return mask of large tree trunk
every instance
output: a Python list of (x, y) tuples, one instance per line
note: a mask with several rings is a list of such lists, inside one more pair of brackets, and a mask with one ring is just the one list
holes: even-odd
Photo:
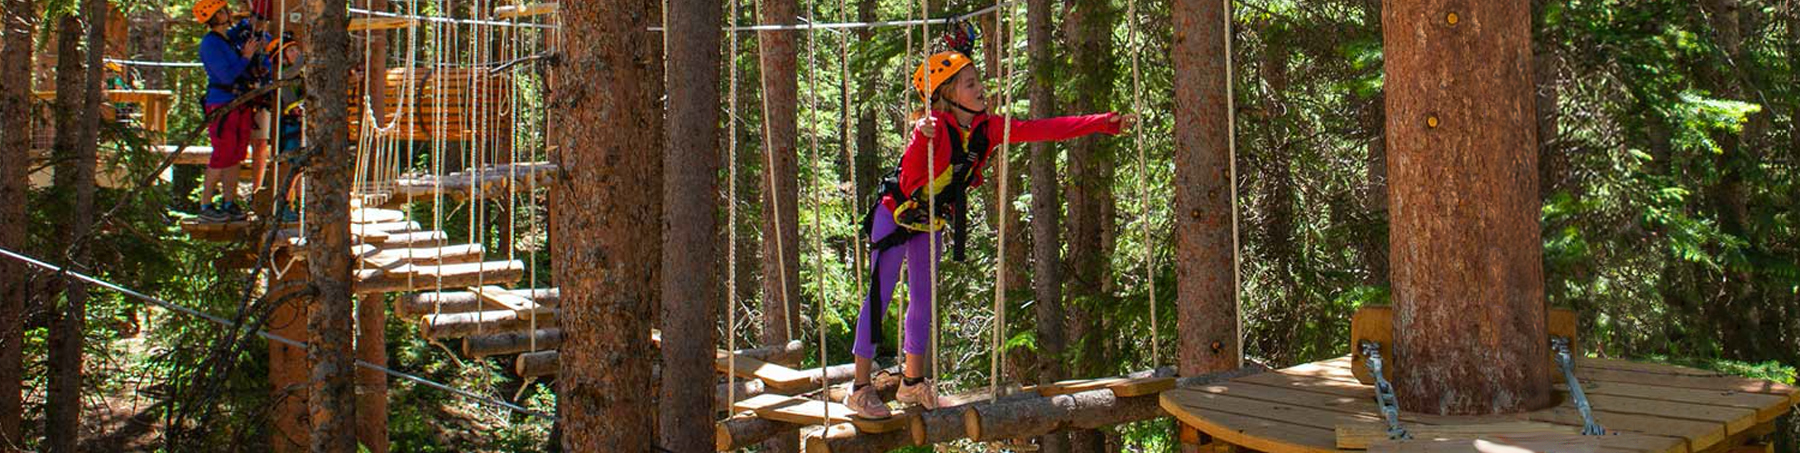
[[(81, 17), (89, 17), (86, 38), (88, 51), (84, 53), (76, 48), (82, 29), (77, 16), (63, 17), (58, 37), (58, 111), (57, 138), (54, 185), (57, 196), (64, 201), (66, 221), (60, 229), (64, 235), (58, 250), (68, 250), (69, 266), (75, 270), (91, 272), (86, 266), (87, 248), (75, 241), (85, 241), (91, 227), (100, 99), (99, 73), (105, 46), (104, 33), (107, 5), (103, 0), (85, 0), (81, 6)], [(49, 350), (49, 381), (46, 435), (49, 452), (75, 452), (80, 438), (81, 389), (87, 284), (71, 278), (64, 281), (64, 301), (59, 311), (54, 309)]]
[[(163, 61), (165, 57), (166, 40), (165, 33), (168, 16), (159, 8), (143, 8), (133, 12), (130, 18), (130, 48), (127, 54), (133, 59), (148, 61)], [(132, 70), (139, 76), (137, 87), (144, 89), (165, 89), (165, 70), (159, 67), (143, 66), (145, 67), (126, 68)]]
[(718, 0), (671, 2), (668, 13), (667, 49), (668, 129), (681, 132), (667, 135), (667, 147), (662, 156), (666, 173), (662, 181), (665, 212), (662, 274), (676, 277), (662, 280), (662, 367), (659, 407), (659, 428), (661, 447), (674, 451), (705, 451), (711, 447), (714, 414), (711, 394), (700, 389), (712, 387), (714, 366), (716, 303), (720, 298), (717, 235), (717, 183), (720, 160), (716, 147), (719, 133), (719, 81), (721, 8)]
[[(1177, 281), (1177, 372), (1185, 377), (1237, 368), (1241, 362), (1241, 340), (1238, 325), (1237, 285), (1234, 258), (1230, 134), (1229, 83), (1227, 72), (1228, 53), (1226, 25), (1230, 17), (1222, 2), (1207, 0), (1177, 0), (1172, 6), (1172, 22), (1176, 31), (1171, 56), (1174, 67), (1175, 141), (1174, 157), (1175, 225)], [(1194, 446), (1184, 445), (1184, 451), (1195, 451)]]
[[(879, 132), (876, 118), (878, 107), (874, 102), (855, 102), (857, 114), (856, 137), (856, 155), (853, 167), (856, 180), (856, 206), (866, 210), (870, 208), (864, 204), (869, 201), (881, 175), (882, 157), (877, 139)], [(859, 81), (855, 100), (870, 100), (884, 81), (879, 75), (884, 73), (880, 67), (873, 67), (854, 76)], [(877, 0), (858, 0), (857, 5), (857, 20), (861, 22), (872, 22), (876, 20), (875, 10), (877, 5)], [(855, 31), (859, 41), (865, 46), (873, 44), (874, 32), (873, 28), (862, 28)], [(867, 258), (858, 254), (859, 263)], [(855, 212), (860, 216), (864, 212)]]
[(1456, 3), (1447, 0), (1388, 1), (1383, 16), (1387, 88), (1393, 297), (1396, 310), (1394, 356), (1397, 393), (1402, 410), (1435, 414), (1483, 414), (1517, 412), (1545, 407), (1551, 400), (1541, 262), (1535, 109), (1532, 86), (1529, 3), (1519, 2)]
[[(1053, 382), (1065, 379), (1064, 352), (1066, 347), (1065, 324), (1062, 295), (1061, 226), (1060, 186), (1056, 173), (1057, 157), (1055, 144), (1039, 142), (1029, 145), (1029, 167), (1032, 197), (1032, 255), (1034, 310), (1040, 359), (1036, 374), (1039, 382)], [(1052, 47), (1052, 0), (1030, 0), (1027, 6), (1027, 33), (1029, 65), (1028, 94), (1031, 118), (1046, 118), (1055, 114), (1054, 80), (1056, 63)], [(1054, 433), (1039, 437), (1039, 444), (1045, 453), (1063, 453), (1068, 451), (1067, 434)]]
[[(373, 369), (357, 368), (354, 372), (356, 392), (356, 438), (372, 453), (388, 453), (388, 386), (386, 374)], [(387, 365), (385, 334), (386, 316), (384, 297), (378, 296), (372, 297), (364, 296), (358, 304), (356, 355), (358, 359), (383, 366)], [(361, 69), (371, 82), (362, 87), (369, 97), (366, 106), (375, 119), (384, 118), (387, 93), (385, 78), (387, 72), (388, 30), (373, 30), (363, 34), (367, 40), (367, 66)], [(389, 0), (358, 0), (359, 6), (372, 11), (387, 11)], [(271, 196), (278, 191), (271, 183), (268, 187)], [(275, 212), (271, 204), (264, 212)], [(359, 97), (352, 102), (362, 102)]]
[(661, 143), (662, 116), (657, 99), (660, 89), (660, 36), (641, 32), (644, 23), (656, 23), (658, 1), (648, 0), (566, 3), (560, 12), (566, 36), (557, 81), (553, 84), (560, 126), (555, 130), (553, 159), (562, 170), (551, 193), (551, 223), (555, 279), (562, 291), (560, 324), (565, 333), (557, 379), (563, 451), (588, 451), (605, 447), (620, 451), (649, 451), (655, 440), (651, 362), (655, 355), (648, 338), (652, 306), (658, 299), (657, 266), (644, 265), (645, 258), (660, 256), (660, 215), (661, 159), (653, 144)]
[[(29, 149), (31, 145), (32, 60), (33, 40), (36, 24), (34, 0), (6, 0), (0, 16), (0, 248), (23, 252), (27, 239)], [(0, 446), (24, 446), (22, 434), (23, 325), (28, 271), (24, 264), (12, 259), (0, 259)], [(18, 451), (16, 447), (0, 447), (0, 451)]]
[[(796, 337), (796, 331), (800, 329), (798, 310), (789, 310), (800, 305), (798, 222), (798, 180), (796, 167), (797, 107), (796, 45), (793, 31), (764, 31), (758, 33), (761, 64), (763, 127), (764, 138), (761, 185), (762, 239), (762, 344), (782, 344)], [(797, 0), (766, 0), (761, 3), (760, 19), (763, 24), (790, 24), (796, 21)], [(778, 436), (765, 444), (773, 453), (798, 451), (798, 434)]]
[[(1365, 165), (1365, 183), (1361, 197), (1364, 210), (1364, 221), (1369, 224), (1359, 229), (1357, 243), (1360, 265), (1366, 274), (1364, 284), (1382, 286), (1388, 284), (1388, 246), (1386, 242), (1385, 226), (1388, 220), (1385, 135), (1383, 131), (1385, 116), (1385, 96), (1379, 92), (1361, 102), (1362, 106), (1358, 121), (1367, 135)], [(1361, 5), (1364, 23), (1376, 28), (1371, 31), (1372, 36), (1380, 37), (1381, 9), (1381, 0), (1364, 0)]]
[[(1105, 290), (1110, 287), (1110, 249), (1107, 234), (1112, 220), (1110, 213), (1113, 160), (1111, 150), (1099, 137), (1078, 138), (1069, 148), (1068, 235), (1071, 297), (1078, 302), (1091, 303), (1110, 294)], [(1073, 102), (1073, 111), (1084, 114), (1107, 109), (1112, 100), (1112, 85), (1117, 72), (1113, 57), (1112, 32), (1119, 15), (1117, 9), (1105, 0), (1077, 0), (1070, 6), (1064, 23), (1074, 60), (1073, 69), (1076, 92)], [(1100, 318), (1078, 303), (1069, 307), (1068, 331), (1082, 359), (1072, 368), (1075, 376), (1099, 375), (1108, 360), (1103, 350), (1107, 335)], [(1104, 448), (1104, 436), (1098, 431), (1087, 430), (1071, 433), (1072, 451), (1096, 451)]]
[(315, 452), (354, 452), (358, 449), (355, 434), (356, 406), (354, 378), (352, 265), (349, 229), (349, 193), (354, 155), (347, 138), (347, 74), (351, 66), (346, 0), (306, 0), (312, 19), (307, 45), (312, 70), (306, 71), (308, 142), (319, 149), (307, 171), (313, 184), (307, 184), (307, 204), (308, 270), (315, 298), (307, 313), (308, 360), (312, 365), (307, 395), (311, 426), (310, 449)]

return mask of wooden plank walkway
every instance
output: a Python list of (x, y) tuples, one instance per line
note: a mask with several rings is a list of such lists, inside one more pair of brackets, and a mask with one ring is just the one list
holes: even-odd
[(1500, 416), (1466, 417), (1401, 413), (1402, 424), (1420, 434), (1413, 441), (1391, 442), (1385, 438), (1385, 427), (1371, 387), (1358, 382), (1348, 356), (1231, 380), (1221, 384), (1171, 390), (1160, 394), (1163, 408), (1185, 423), (1225, 443), (1271, 453), (1339, 451), (1366, 448), (1370, 451), (1475, 451), (1474, 442), (1482, 441), (1546, 451), (1642, 452), (1677, 453), (1712, 451), (1743, 439), (1791, 408), (1800, 394), (1793, 386), (1672, 366), (1605, 359), (1582, 359), (1577, 369), (1597, 420), (1610, 431), (1608, 436), (1578, 436), (1562, 431), (1581, 426), (1584, 420), (1569, 400), (1545, 410)]

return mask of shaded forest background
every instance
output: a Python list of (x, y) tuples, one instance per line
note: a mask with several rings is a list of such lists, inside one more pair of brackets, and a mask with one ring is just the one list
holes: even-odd
[[(1601, 356), (1665, 361), (1791, 382), (1800, 363), (1800, 72), (1800, 0), (1533, 0), (1546, 302), (1580, 312), (1583, 350)], [(943, 376), (958, 390), (988, 382), (999, 223), (1007, 221), (1006, 381), (1045, 379), (1047, 360), (1064, 365), (1068, 376), (1108, 375), (1168, 364), (1174, 345), (1172, 240), (1170, 127), (1174, 109), (1168, 51), (1173, 35), (1166, 3), (1143, 1), (1129, 18), (1124, 0), (1052, 1), (1049, 49), (1057, 64), (1028, 71), (1024, 4), (1015, 5), (1007, 23), (977, 18), (984, 35), (977, 49), (994, 100), (1005, 90), (1013, 101), (992, 110), (1024, 117), (1028, 83), (1048, 81), (1057, 115), (1129, 109), (1140, 101), (1147, 172), (1139, 172), (1132, 140), (1099, 138), (1056, 144), (1055, 186), (1024, 176), (1032, 163), (1023, 147), (1011, 154), (1011, 200), (999, 200), (990, 184), (980, 192), (969, 260), (942, 264)], [(1372, 0), (1234, 1), (1234, 74), (1244, 351), (1249, 360), (1280, 367), (1346, 354), (1350, 314), (1360, 305), (1385, 303), (1388, 295), (1380, 2)], [(804, 333), (823, 323), (831, 363), (848, 362), (849, 329), (859, 307), (855, 229), (873, 182), (897, 162), (907, 115), (918, 103), (905, 84), (925, 40), (917, 28), (799, 34), (798, 87), (795, 170), (794, 217), (773, 220), (799, 232), (781, 251), (795, 253), (794, 308)], [(163, 443), (156, 430), (125, 419), (154, 420), (196, 401), (178, 385), (206, 364), (205, 347), (221, 334), (209, 323), (140, 307), (112, 292), (96, 291), (88, 313), (89, 394), (84, 441), (97, 448), (155, 448)], [(129, 288), (221, 314), (236, 308), (247, 280), (211, 265), (243, 245), (190, 241), (172, 223), (192, 203), (192, 186), (171, 184), (144, 191), (98, 190), (96, 207), (129, 199), (119, 221), (97, 231), (89, 269)], [(767, 177), (758, 35), (742, 32), (729, 62), (736, 70), (735, 141), (738, 197), (720, 199), (737, 207), (737, 282), (732, 311), (742, 320), (760, 320), (769, 306)], [(404, 382), (392, 383), (392, 431), (395, 451), (538, 450), (551, 429), (547, 423), (480, 407)], [(420, 338), (412, 324), (392, 322), (387, 335), (393, 367), (547, 410), (554, 406), (549, 383), (514, 377), (506, 360), (464, 360)], [(206, 440), (254, 449), (269, 427), (266, 348), (246, 346), (222, 396), (206, 403), (219, 422)], [(201, 30), (190, 22), (187, 2), (112, 1), (130, 19), (132, 59), (191, 61)], [(50, 275), (35, 272), (26, 312), (27, 439), (42, 439), (49, 307), (57, 302)], [(74, 204), (66, 187), (31, 191), (28, 253), (53, 257)], [(198, 124), (197, 96), (205, 85), (198, 69), (134, 69), (141, 86), (177, 91), (172, 131)], [(916, 18), (918, 5), (901, 0), (799, 3), (817, 22)], [(452, 241), (480, 236), (497, 252), (503, 242), (544, 244), (541, 232), (469, 231), (470, 210), (509, 216), (496, 205), (445, 206)], [(99, 134), (119, 158), (102, 162), (140, 174), (157, 163), (134, 148), (147, 138), (131, 127), (106, 127)], [(1062, 301), (1034, 301), (1036, 247), (1058, 247)], [(1165, 421), (1128, 425), (1111, 434), (1116, 443), (1161, 452), (1174, 446)], [(1045, 303), (1061, 305), (1067, 350), (1050, 359), (1034, 313)], [(57, 19), (77, 12), (74, 0), (44, 2), (35, 39), (40, 53), (55, 45)], [(493, 4), (420, 1), (419, 13), (478, 17)], [(973, 11), (991, 2), (933, 2), (933, 17)], [(525, 120), (541, 120), (543, 88), (529, 85)], [(443, 48), (421, 37), (422, 50), (476, 61), (461, 47)], [(763, 0), (734, 11), (740, 23), (758, 23)], [(739, 344), (758, 344), (765, 323), (738, 330)], [(1154, 283), (1162, 330), (1152, 335), (1149, 289)], [(1034, 223), (1057, 221), (1058, 238), (1034, 238)], [(1057, 211), (1034, 212), (1034, 198), (1052, 194)], [(1142, 75), (1141, 98), (1133, 99), (1132, 57)], [(1001, 219), (992, 207), (1007, 202), (1015, 218)], [(541, 209), (509, 214), (542, 221)], [(554, 285), (545, 271), (535, 286)]]

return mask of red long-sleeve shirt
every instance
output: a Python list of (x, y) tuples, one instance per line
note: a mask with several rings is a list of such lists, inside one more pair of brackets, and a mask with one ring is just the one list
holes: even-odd
[[(988, 149), (966, 151), (974, 154), (976, 167), (969, 183), (970, 188), (979, 187), (984, 179), (985, 168), (994, 151), (1009, 138), (1012, 143), (1020, 143), (1065, 140), (1095, 133), (1118, 135), (1120, 123), (1114, 121), (1116, 113), (1107, 113), (1028, 120), (1011, 119), (1010, 137), (1005, 117), (981, 114), (974, 117), (967, 132), (957, 125), (954, 114), (944, 111), (932, 111), (931, 115), (937, 119), (937, 130), (934, 137), (927, 137), (916, 127), (902, 157), (899, 174), (900, 193), (911, 194), (926, 185), (929, 173), (943, 179), (940, 184), (947, 182), (946, 174), (950, 171), (953, 134), (960, 135), (969, 133), (985, 123), (984, 131), (988, 137)], [(897, 208), (900, 201), (885, 195), (881, 202), (891, 209)], [(927, 163), (936, 171), (926, 172)], [(935, 186), (932, 192), (942, 190), (942, 186)], [(936, 155), (928, 159), (928, 154)]]

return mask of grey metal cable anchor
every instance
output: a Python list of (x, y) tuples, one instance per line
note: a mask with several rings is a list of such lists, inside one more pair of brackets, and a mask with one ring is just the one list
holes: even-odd
[(1562, 336), (1551, 336), (1550, 345), (1555, 354), (1555, 360), (1565, 377), (1571, 397), (1583, 418), (1584, 426), (1581, 432), (1582, 435), (1603, 435), (1607, 432), (1595, 419), (1578, 379), (1574, 374), (1574, 368), (1569, 338)]
[(1360, 349), (1364, 355), (1366, 364), (1374, 377), (1376, 390), (1376, 399), (1388, 426), (1387, 433), (1390, 440), (1412, 439), (1412, 437), (1400, 424), (1398, 416), (1397, 399), (1393, 387), (1385, 378), (1382, 371), (1379, 344), (1369, 340), (1361, 340), (1359, 344)]

